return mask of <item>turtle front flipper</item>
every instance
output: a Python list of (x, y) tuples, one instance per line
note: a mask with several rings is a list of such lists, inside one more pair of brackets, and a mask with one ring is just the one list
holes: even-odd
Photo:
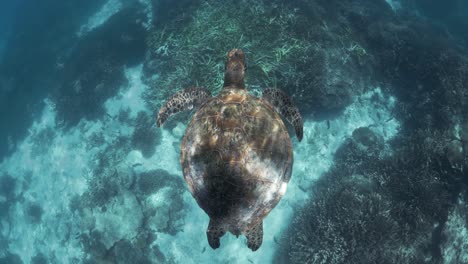
[(158, 114), (157, 122), (157, 126), (160, 127), (170, 116), (182, 111), (192, 109), (192, 108), (200, 105), (204, 102), (211, 97), (210, 91), (204, 88), (196, 87), (190, 87), (178, 92), (171, 97), (161, 108)]
[(275, 111), (283, 116), (290, 124), (294, 126), (296, 135), (299, 141), (301, 141), (303, 137), (303, 121), (298, 109), (294, 104), (290, 97), (285, 94), (281, 90), (272, 88), (268, 88), (263, 90), (262, 96), (263, 100), (269, 103), (273, 107)]
[(263, 225), (261, 220), (260, 223), (259, 223), (251, 229), (246, 232), (245, 234), (247, 238), (247, 245), (252, 251), (256, 251), (261, 245), (263, 240)]
[(214, 221), (211, 218), (206, 232), (209, 245), (214, 249), (215, 249), (219, 248), (220, 244), (220, 239), (226, 232), (222, 227), (222, 226), (218, 224)]

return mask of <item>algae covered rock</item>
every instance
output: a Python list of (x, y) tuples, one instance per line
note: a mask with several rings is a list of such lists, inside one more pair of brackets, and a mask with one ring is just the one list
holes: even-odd
[(132, 135), (131, 143), (133, 148), (141, 151), (143, 157), (148, 158), (154, 154), (156, 145), (160, 142), (160, 131), (156, 129), (155, 123), (148, 114), (142, 111), (138, 113), (135, 122), (135, 129)]
[(130, 239), (136, 236), (138, 233), (143, 220), (143, 215), (142, 210), (135, 196), (129, 192), (127, 192), (118, 197), (112, 205), (108, 206), (105, 212), (95, 212), (94, 216), (96, 220), (95, 229), (101, 232), (102, 236), (101, 241), (107, 248), (111, 248), (114, 243), (122, 239)]

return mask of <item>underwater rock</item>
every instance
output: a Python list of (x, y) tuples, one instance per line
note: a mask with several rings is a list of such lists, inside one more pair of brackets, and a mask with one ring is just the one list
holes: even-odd
[(359, 148), (364, 149), (362, 150), (367, 150), (367, 148), (381, 148), (383, 144), (383, 138), (382, 138), (378, 135), (373, 133), (368, 127), (360, 127), (353, 131), (352, 136), (353, 140), (358, 144), (359, 144)]
[(31, 258), (31, 264), (47, 264), (49, 263), (47, 258), (46, 257), (46, 256), (41, 253), (38, 254)]
[(80, 213), (79, 214), (80, 219), (79, 224), (80, 230), (86, 231), (90, 230), (94, 230), (96, 226), (96, 218), (93, 214), (93, 212), (91, 209), (87, 208), (82, 208)]
[(372, 156), (376, 158), (379, 157), (380, 152), (384, 149), (384, 140), (381, 135), (375, 133), (368, 127), (361, 127), (354, 130), (352, 134), (352, 138), (353, 144), (357, 151), (365, 155)]
[(370, 128), (366, 127), (361, 127), (354, 130), (352, 134), (351, 138), (347, 139), (339, 148), (335, 154), (335, 162), (351, 168), (359, 165), (366, 161), (374, 160), (375, 159), (379, 159), (384, 148), (384, 142), (383, 137), (373, 132)]
[(35, 203), (30, 203), (30, 204), (26, 206), (26, 213), (29, 217), (30, 221), (35, 224), (37, 224), (41, 222), (44, 211), (42, 207), (39, 204)]
[(150, 171), (141, 173), (138, 177), (138, 190), (144, 195), (150, 195), (156, 192), (165, 186), (164, 181), (167, 177), (171, 177), (169, 173), (167, 171), (161, 170), (153, 170), (155, 171)]
[(146, 202), (147, 206), (148, 222), (148, 227), (152, 230), (159, 231), (157, 232), (162, 232), (167, 229), (168, 229), (169, 225), (171, 208), (170, 203), (164, 203), (164, 199), (166, 196), (165, 192), (169, 192), (172, 190), (169, 188), (163, 188), (159, 193), (151, 195)]
[(106, 254), (108, 250), (102, 241), (102, 236), (103, 236), (101, 232), (97, 230), (93, 230), (88, 233), (82, 234), (80, 237), (80, 241), (82, 245), (85, 256), (83, 263), (101, 263)]
[(184, 215), (184, 202), (182, 198), (184, 187), (182, 182), (178, 177), (171, 175), (166, 171), (162, 170), (154, 170), (152, 171), (144, 172), (138, 175), (137, 188), (138, 186), (138, 195), (141, 199), (147, 226), (151, 230), (173, 234), (175, 234), (181, 227), (181, 223), (180, 221)]
[(156, 130), (155, 121), (150, 118), (149, 115), (142, 111), (143, 112), (139, 112), (136, 118), (136, 122), (135, 129), (132, 135), (131, 143), (133, 148), (141, 151), (143, 157), (148, 158), (152, 156), (155, 151), (155, 147), (160, 143), (161, 137), (160, 130)]
[(115, 243), (111, 249), (107, 260), (117, 264), (137, 263), (142, 264), (150, 264), (152, 263), (148, 258), (145, 253), (142, 249), (134, 246), (132, 242), (126, 239), (124, 239)]
[(114, 173), (108, 173), (97, 175), (88, 182), (89, 189), (83, 194), (83, 199), (85, 199), (90, 206), (104, 206), (113, 199), (119, 195), (121, 188), (118, 179), (119, 179), (118, 172), (115, 171)]
[(166, 258), (159, 248), (156, 246), (155, 245), (152, 249), (152, 251), (153, 259), (158, 263), (165, 263), (167, 262)]
[(181, 216), (179, 211), (183, 209), (181, 201), (179, 202), (179, 206), (177, 206), (177, 200), (180, 200), (179, 196), (179, 192), (169, 187), (164, 187), (157, 192), (149, 196), (144, 202), (148, 218), (147, 222), (150, 229), (155, 231), (172, 233), (174, 229), (175, 222), (177, 219), (176, 215)]
[(130, 188), (134, 180), (134, 176), (130, 166), (121, 162), (130, 150), (130, 141), (127, 137), (119, 136), (102, 151), (97, 154), (96, 159), (96, 165), (94, 168), (92, 175), (88, 180), (88, 189), (82, 194), (83, 204), (84, 205), (92, 207), (97, 206), (102, 207), (111, 201), (123, 191)]
[(106, 212), (94, 212), (93, 214), (96, 220), (96, 225), (95, 230), (97, 230), (101, 233), (101, 237), (100, 241), (104, 244), (107, 249), (111, 248), (113, 244), (122, 239), (130, 239), (136, 236), (143, 222), (143, 215), (141, 207), (136, 198), (131, 192), (126, 192), (119, 196), (118, 196), (112, 204), (108, 206)]
[(156, 170), (147, 171), (140, 173), (137, 177), (137, 182), (138, 192), (143, 195), (146, 196), (156, 193), (160, 189), (166, 187), (170, 187), (176, 190), (183, 190), (184, 186), (182, 180), (166, 171), (167, 170), (158, 169)]

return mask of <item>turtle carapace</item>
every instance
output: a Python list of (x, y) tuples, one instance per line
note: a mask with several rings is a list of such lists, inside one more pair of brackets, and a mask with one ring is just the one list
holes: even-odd
[(303, 131), (303, 121), (297, 108), (289, 97), (280, 90), (271, 88), (264, 89), (261, 99), (249, 94), (244, 84), (245, 64), (245, 55), (241, 49), (233, 49), (228, 54), (226, 63), (223, 90), (216, 96), (212, 96), (208, 89), (197, 87), (191, 87), (178, 92), (163, 105), (158, 114), (157, 125), (161, 126), (170, 116), (184, 110), (198, 108), (186, 130), (181, 147), (180, 161), (185, 179), (190, 191), (200, 207), (207, 213), (210, 219), (206, 233), (210, 247), (217, 249), (220, 245), (220, 238), (228, 231), (237, 236), (244, 234), (247, 238), (248, 247), (254, 251), (261, 247), (263, 236), (263, 220), (277, 204), (285, 193), (292, 172), (293, 156), (292, 142), (281, 116), (293, 126), (298, 140), (302, 141)]

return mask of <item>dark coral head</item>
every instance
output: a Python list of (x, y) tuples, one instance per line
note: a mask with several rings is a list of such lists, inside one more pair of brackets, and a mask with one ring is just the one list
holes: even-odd
[(244, 82), (245, 68), (246, 70), (245, 59), (245, 55), (243, 51), (239, 49), (232, 49), (228, 54), (225, 66), (225, 70), (224, 87), (230, 86), (232, 87), (243, 88), (245, 87)]

